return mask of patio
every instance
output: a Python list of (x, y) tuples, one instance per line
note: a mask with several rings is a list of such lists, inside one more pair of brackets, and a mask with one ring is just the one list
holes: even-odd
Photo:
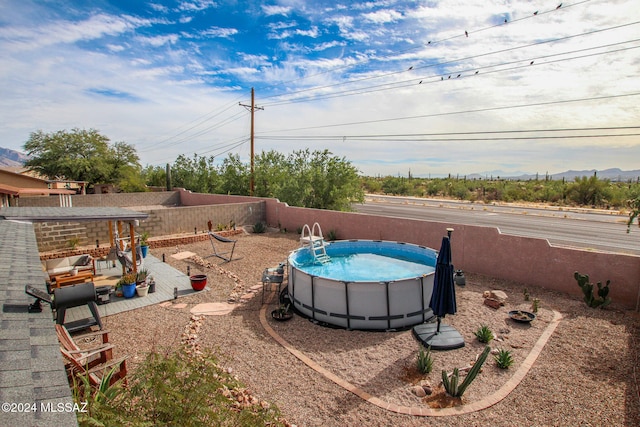
[[(144, 260), (143, 265), (138, 267), (147, 269), (156, 282), (156, 291), (143, 297), (136, 296), (132, 298), (116, 297), (114, 293), (110, 295), (110, 303), (98, 305), (98, 310), (101, 317), (112, 315), (175, 299), (174, 290), (177, 289), (178, 298), (196, 293), (192, 288), (188, 276), (152, 255), (148, 255)], [(102, 265), (98, 267), (94, 281), (96, 287), (115, 284), (122, 274), (122, 265), (116, 262), (115, 267), (110, 261), (107, 266)], [(85, 305), (68, 309), (66, 313), (65, 323), (80, 321), (91, 316), (89, 308)]]

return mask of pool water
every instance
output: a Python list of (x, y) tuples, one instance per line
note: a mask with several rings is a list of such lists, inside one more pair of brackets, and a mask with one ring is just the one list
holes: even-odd
[(332, 255), (330, 264), (314, 264), (306, 263), (297, 266), (309, 274), (335, 280), (351, 282), (381, 282), (394, 281), (418, 277), (433, 272), (435, 268), (424, 264), (401, 258), (371, 253), (357, 253), (348, 255)]

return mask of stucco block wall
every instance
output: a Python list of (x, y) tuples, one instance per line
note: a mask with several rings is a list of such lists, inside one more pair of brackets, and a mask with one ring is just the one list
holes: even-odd
[[(180, 205), (180, 193), (176, 191), (170, 192), (152, 192), (130, 193), (97, 194), (81, 195), (75, 195), (71, 196), (72, 206), (77, 207), (90, 207), (113, 206), (121, 207), (158, 206), (172, 207)], [(59, 198), (55, 196), (47, 197), (33, 197), (26, 199), (19, 199), (18, 205), (24, 207), (59, 206)]]
[[(266, 221), (268, 225), (294, 232), (305, 224), (319, 223), (325, 235), (332, 229), (339, 239), (364, 239), (402, 241), (438, 249), (448, 226), (455, 229), (452, 236), (452, 254), (455, 267), (467, 271), (520, 282), (535, 287), (541, 287), (581, 297), (581, 291), (573, 277), (575, 271), (590, 275), (592, 282), (611, 280), (610, 295), (614, 303), (623, 307), (637, 310), (640, 293), (640, 256), (615, 254), (551, 246), (547, 240), (501, 234), (497, 228), (460, 225), (444, 222), (437, 222), (293, 207), (274, 199), (192, 193), (183, 189), (172, 192), (160, 193), (163, 197), (159, 199), (145, 199), (159, 197), (158, 193), (118, 194), (97, 195), (101, 199), (93, 199), (92, 203), (117, 203), (115, 206), (131, 207), (136, 200), (139, 204), (137, 210), (148, 212), (151, 216), (136, 229), (149, 232), (152, 237), (182, 233), (200, 233), (206, 229), (209, 220), (216, 226), (233, 220), (238, 225), (252, 225), (260, 221)], [(100, 223), (83, 223), (87, 234), (80, 239), (90, 243), (108, 241), (108, 225)], [(73, 223), (67, 231), (48, 223), (46, 231), (36, 229), (39, 245), (54, 234), (64, 243), (68, 242), (67, 232), (76, 236), (78, 230)], [(93, 196), (72, 196), (77, 207), (76, 198), (88, 198)], [(144, 206), (155, 206), (146, 211)], [(177, 207), (165, 208), (171, 204)]]
[[(208, 221), (212, 222), (215, 231), (218, 224), (229, 225), (232, 220), (236, 226), (251, 225), (265, 220), (265, 202), (260, 201), (252, 203), (246, 203), (184, 207), (153, 209), (134, 209), (149, 214), (149, 218), (141, 222), (136, 228), (137, 233), (147, 232), (151, 237), (187, 233), (202, 233), (208, 229)], [(79, 246), (95, 246), (96, 240), (100, 246), (109, 244), (109, 231), (108, 222), (100, 221), (77, 223), (34, 223), (39, 252), (66, 248), (71, 237), (79, 237)], [(123, 236), (128, 236), (129, 230), (128, 226), (123, 226)]]
[(610, 295), (614, 303), (629, 309), (637, 309), (640, 295), (640, 257), (631, 255), (609, 253), (551, 246), (547, 240), (501, 234), (499, 230), (493, 227), (468, 226), (449, 223), (387, 217), (356, 213), (348, 213), (293, 207), (272, 199), (267, 201), (267, 224), (293, 231), (305, 224), (319, 223), (326, 237), (329, 230), (335, 230), (338, 239), (364, 239), (402, 241), (439, 249), (447, 227), (454, 228), (451, 241), (453, 262), (456, 268), (493, 277), (512, 280), (536, 287), (541, 287), (580, 297), (582, 293), (573, 276), (575, 271), (589, 275), (592, 282), (611, 280)]

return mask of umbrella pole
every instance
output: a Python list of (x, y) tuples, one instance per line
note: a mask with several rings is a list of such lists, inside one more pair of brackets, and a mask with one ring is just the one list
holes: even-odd
[(437, 320), (437, 325), (436, 334), (439, 334), (440, 332), (441, 319), (438, 315)]

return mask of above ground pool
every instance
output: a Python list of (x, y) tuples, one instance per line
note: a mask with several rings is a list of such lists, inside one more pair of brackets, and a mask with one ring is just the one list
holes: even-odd
[[(296, 309), (303, 314), (317, 321), (350, 329), (364, 329), (385, 330), (406, 328), (423, 322), (431, 316), (429, 305), (432, 291), (437, 254), (435, 250), (421, 246), (398, 242), (362, 240), (324, 242), (321, 250), (310, 245), (301, 247), (289, 256), (289, 284), (287, 292)], [(326, 257), (317, 255), (326, 253)]]

